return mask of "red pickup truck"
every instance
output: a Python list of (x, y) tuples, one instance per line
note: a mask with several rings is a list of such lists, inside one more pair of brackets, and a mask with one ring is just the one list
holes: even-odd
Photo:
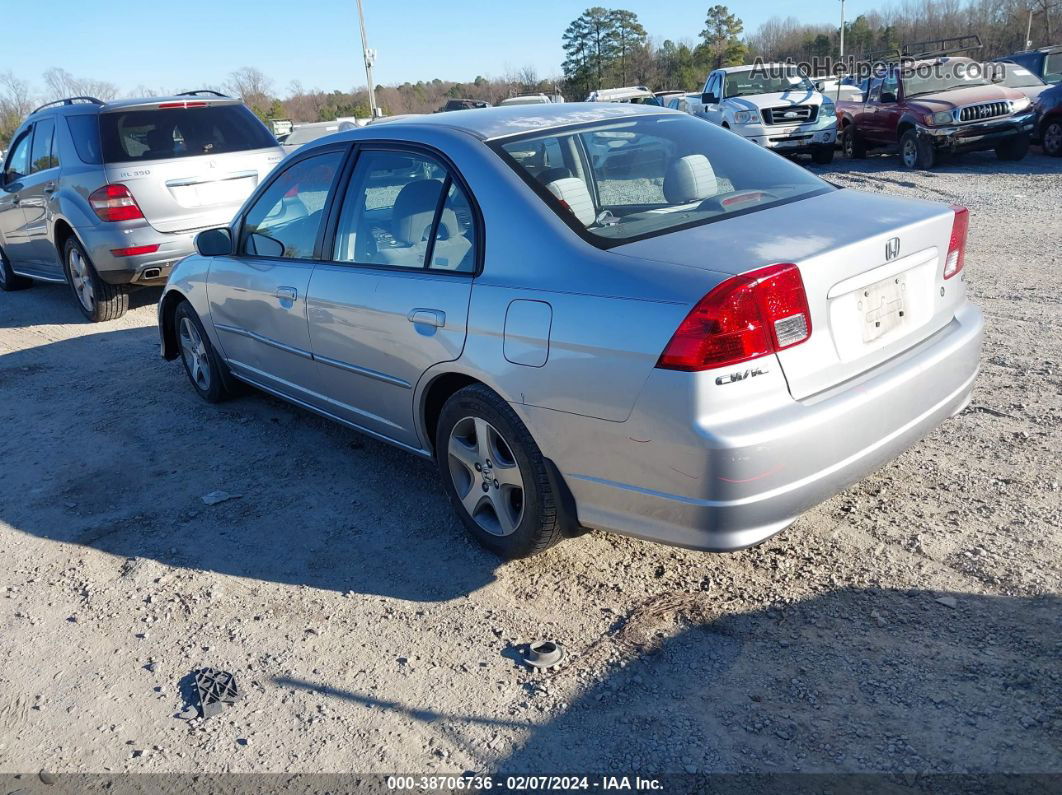
[(845, 155), (862, 159), (870, 149), (897, 149), (906, 168), (929, 169), (947, 155), (957, 152), (994, 149), (1000, 160), (1020, 160), (1026, 155), (1035, 122), (1030, 100), (1019, 91), (994, 82), (990, 64), (987, 69), (973, 59), (962, 57), (941, 57), (930, 60), (910, 61), (883, 68), (880, 74), (869, 79), (861, 100), (841, 100), (836, 103), (839, 130)]

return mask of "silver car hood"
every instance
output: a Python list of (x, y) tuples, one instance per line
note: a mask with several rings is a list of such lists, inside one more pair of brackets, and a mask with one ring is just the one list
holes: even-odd
[(847, 189), (842, 189), (779, 206), (660, 235), (612, 248), (614, 253), (730, 274), (738, 274), (766, 265), (781, 262), (799, 262), (942, 213), (945, 208), (937, 203), (907, 198), (902, 199)]

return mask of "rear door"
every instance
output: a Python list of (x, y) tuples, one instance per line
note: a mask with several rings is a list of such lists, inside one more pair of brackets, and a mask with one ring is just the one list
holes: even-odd
[(421, 448), (414, 424), (413, 389), (430, 366), (460, 357), (464, 345), (471, 287), (482, 245), (478, 215), (459, 176), (432, 153), (397, 146), (365, 147), (359, 154), (340, 205), (330, 262), (317, 265), (310, 286), (308, 311), (311, 338), (322, 390), (333, 412), (360, 427), (415, 448)]
[(127, 185), (151, 226), (162, 232), (176, 232), (228, 224), (239, 207), (283, 157), (283, 151), (263, 124), (242, 103), (234, 100), (190, 100), (117, 107), (100, 113), (100, 131), (107, 181)]
[(59, 177), (59, 167), (58, 148), (56, 144), (56, 125), (59, 119), (55, 116), (42, 119), (35, 124), (29, 164), (29, 173), (23, 181), (21, 204), (25, 218), (26, 251), (34, 269), (51, 276), (60, 277), (62, 272), (58, 253), (49, 236), (49, 229), (52, 206)]
[(315, 389), (316, 377), (307, 324), (308, 288), (320, 248), (327, 204), (348, 149), (345, 145), (315, 151), (288, 164), (258, 196), (242, 217), (235, 255), (215, 258), (210, 267), (208, 294), (211, 316), (226, 360), (235, 373), (263, 387), (300, 401), (319, 406)]

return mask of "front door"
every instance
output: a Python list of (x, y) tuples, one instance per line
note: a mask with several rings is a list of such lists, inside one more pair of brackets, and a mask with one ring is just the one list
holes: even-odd
[(466, 192), (457, 179), (438, 159), (424, 153), (393, 148), (367, 148), (361, 151), (343, 196), (330, 262), (318, 264), (311, 280), (308, 305), (310, 331), (321, 391), (330, 404), (329, 410), (360, 427), (412, 447), (422, 447), (415, 430), (413, 395), (418, 380), (433, 364), (458, 358), (463, 350), (472, 280), (479, 254), (477, 222)]
[(208, 290), (211, 315), (227, 363), (236, 374), (267, 389), (316, 406), (316, 376), (307, 323), (308, 288), (314, 270), (328, 200), (346, 154), (346, 147), (336, 147), (299, 159), (280, 172), (258, 196), (243, 217), (235, 255), (215, 258), (211, 265)]
[(32, 141), (32, 127), (29, 127), (14, 141), (5, 161), (0, 192), (0, 242), (11, 265), (17, 269), (26, 268), (31, 260), (25, 228), (25, 215), (21, 205), (24, 181), (29, 172), (30, 149)]

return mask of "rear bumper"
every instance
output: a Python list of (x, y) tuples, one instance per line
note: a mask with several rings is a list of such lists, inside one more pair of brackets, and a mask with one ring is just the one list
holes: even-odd
[(760, 543), (792, 523), (802, 513), (859, 480), (905, 450), (968, 404), (979, 363), (984, 318), (976, 307), (966, 303), (949, 325), (918, 345), (860, 377), (804, 401), (785, 400), (729, 420), (697, 421), (692, 428), (672, 420), (681, 403), (696, 404), (696, 398), (680, 394), (667, 371), (655, 371), (631, 419), (624, 423), (598, 423), (591, 430), (570, 420), (542, 417), (524, 408), (530, 422), (553, 425), (542, 446), (560, 469), (574, 497), (581, 524), (684, 547), (710, 551), (732, 551)]
[(1010, 117), (982, 122), (942, 127), (918, 127), (919, 135), (928, 138), (939, 149), (957, 152), (990, 149), (1004, 140), (1019, 135), (1032, 135), (1035, 130), (1035, 114), (1031, 111)]
[[(98, 274), (103, 281), (113, 284), (164, 285), (177, 260), (194, 252), (194, 238), (198, 230), (179, 233), (162, 233), (147, 225), (141, 227), (112, 229), (90, 228), (77, 230), (78, 237), (86, 247), (91, 260)], [(118, 256), (113, 252), (118, 249), (158, 245), (157, 251), (131, 256)]]

